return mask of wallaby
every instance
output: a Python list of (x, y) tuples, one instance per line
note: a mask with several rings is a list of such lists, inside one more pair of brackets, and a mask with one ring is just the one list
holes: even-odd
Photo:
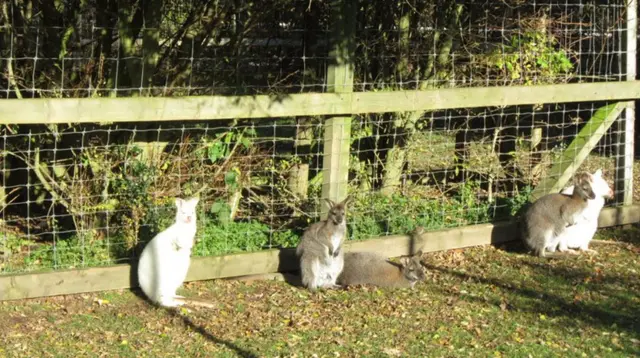
[(590, 174), (586, 173), (579, 173), (574, 176), (574, 189), (572, 195), (567, 195), (559, 193), (553, 193), (543, 196), (532, 204), (525, 212), (521, 228), (522, 232), (522, 238), (529, 248), (532, 249), (537, 256), (544, 257), (546, 248), (557, 246), (560, 238), (568, 226), (574, 225), (584, 218), (584, 214), (588, 204), (587, 200), (596, 198), (591, 185), (592, 180)]
[(344, 262), (342, 247), (346, 234), (346, 208), (350, 198), (348, 197), (338, 204), (329, 199), (325, 199), (329, 206), (327, 219), (313, 224), (306, 229), (296, 250), (297, 255), (300, 261), (300, 267), (302, 284), (312, 291), (318, 288), (337, 288), (336, 279), (342, 270)]
[(422, 251), (419, 251), (412, 256), (400, 258), (399, 263), (392, 262), (385, 257), (379, 254), (371, 252), (349, 252), (345, 253), (344, 264), (344, 268), (337, 281), (338, 284), (346, 286), (355, 285), (371, 285), (381, 287), (404, 288), (413, 288), (415, 284), (425, 278), (424, 268), (421, 263)]
[[(578, 249), (582, 251), (595, 253), (594, 250), (589, 249), (589, 244), (596, 232), (598, 227), (598, 219), (601, 211), (605, 203), (605, 199), (613, 197), (614, 193), (602, 175), (602, 170), (599, 169), (591, 175), (591, 186), (596, 198), (587, 200), (587, 208), (583, 214), (584, 220), (578, 221), (575, 225), (567, 227), (560, 236), (557, 248), (562, 252), (566, 251), (573, 252), (571, 249)], [(573, 185), (564, 189), (561, 193), (567, 195), (572, 195), (574, 191)], [(547, 247), (547, 250), (552, 252), (556, 250), (556, 247)]]
[(175, 203), (177, 208), (175, 222), (166, 229), (155, 236), (145, 247), (139, 259), (138, 268), (138, 281), (142, 290), (151, 301), (161, 306), (168, 307), (174, 307), (189, 303), (209, 307), (213, 305), (200, 301), (186, 298), (176, 295), (176, 291), (184, 283), (190, 264), (190, 258), (196, 232), (196, 209), (199, 199), (195, 198), (187, 200), (176, 198)]

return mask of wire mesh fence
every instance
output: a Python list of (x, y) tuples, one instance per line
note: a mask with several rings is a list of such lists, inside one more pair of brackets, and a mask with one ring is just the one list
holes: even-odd
[[(134, 260), (143, 244), (174, 220), (173, 197), (201, 195), (195, 255), (203, 256), (295, 246), (306, 226), (319, 218), (324, 177), (325, 121), (322, 117), (303, 116), (294, 118), (188, 122), (2, 126), (2, 272), (14, 272), (104, 265)], [(331, 6), (327, 1), (146, 1), (128, 4), (110, 1), (72, 3), (13, 1), (2, 3), (0, 47), (1, 89), (6, 99), (35, 98), (285, 94), (327, 91), (327, 70), (331, 63)], [(431, 230), (509, 219), (517, 213), (541, 179), (559, 175), (550, 170), (586, 122), (606, 103), (550, 104), (402, 113), (354, 115), (348, 140), (349, 153), (341, 153), (349, 163), (348, 190), (355, 199), (348, 216), (350, 239), (359, 240), (392, 234), (406, 234), (419, 225)], [(356, 13), (355, 53), (352, 59), (355, 91), (381, 91), (479, 86), (506, 86), (625, 80), (625, 1), (420, 1), (363, 3)], [(616, 123), (606, 133), (580, 169), (592, 171), (601, 167), (612, 185), (622, 130)]]

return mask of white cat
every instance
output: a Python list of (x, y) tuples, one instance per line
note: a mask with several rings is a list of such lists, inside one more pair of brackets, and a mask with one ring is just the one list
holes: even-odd
[[(583, 214), (584, 219), (571, 226), (567, 227), (560, 237), (557, 247), (559, 251), (566, 252), (575, 253), (574, 249), (595, 253), (595, 251), (588, 248), (590, 242), (593, 238), (598, 228), (598, 219), (605, 202), (605, 198), (611, 198), (614, 194), (612, 190), (602, 175), (602, 170), (598, 169), (592, 176), (592, 189), (597, 198), (589, 200), (587, 208)], [(562, 194), (571, 195), (574, 189), (573, 185), (563, 189)], [(555, 251), (555, 247), (549, 248), (549, 251)]]
[(185, 303), (184, 297), (176, 295), (177, 290), (185, 280), (190, 264), (190, 258), (196, 232), (196, 209), (198, 198), (186, 200), (175, 198), (175, 204), (177, 208), (175, 223), (154, 237), (145, 247), (140, 257), (138, 267), (138, 279), (141, 289), (149, 299), (160, 306), (171, 307), (179, 306)]

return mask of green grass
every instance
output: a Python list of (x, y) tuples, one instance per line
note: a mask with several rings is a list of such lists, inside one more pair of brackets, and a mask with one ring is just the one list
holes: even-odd
[(397, 290), (362, 287), (313, 293), (276, 281), (242, 282), (221, 280), (188, 284), (183, 291), (185, 295), (210, 299), (217, 304), (216, 308), (177, 312), (152, 307), (128, 290), (0, 303), (0, 356), (15, 357), (40, 356), (119, 356), (124, 357), (195, 356), (208, 357), (263, 356), (333, 357), (337, 356), (406, 357), (532, 357), (555, 356), (580, 357), (626, 357), (640, 354), (640, 230), (601, 231), (600, 238), (622, 240), (617, 244), (600, 244), (592, 246), (599, 253), (561, 260), (544, 260), (510, 249), (483, 247), (425, 254), (424, 261), (428, 268), (427, 280), (412, 290)]

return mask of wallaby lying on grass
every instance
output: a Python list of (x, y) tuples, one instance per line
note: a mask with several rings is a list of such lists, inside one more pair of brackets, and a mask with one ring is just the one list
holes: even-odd
[(533, 203), (525, 212), (521, 228), (523, 241), (537, 256), (544, 257), (546, 249), (557, 246), (567, 227), (574, 225), (585, 218), (585, 212), (588, 206), (588, 200), (596, 197), (592, 187), (593, 177), (587, 173), (581, 173), (574, 176), (574, 189), (572, 195), (567, 195), (559, 193), (554, 193), (543, 196)]
[(138, 265), (138, 279), (141, 289), (152, 302), (165, 307), (173, 307), (182, 305), (186, 303), (201, 306), (210, 307), (214, 305), (200, 300), (189, 299), (176, 295), (176, 291), (184, 283), (190, 264), (190, 258), (196, 232), (196, 209), (198, 198), (186, 200), (175, 198), (175, 204), (177, 208), (175, 222), (169, 227), (155, 236), (145, 247), (140, 257)]
[(314, 290), (318, 288), (336, 288), (336, 280), (343, 268), (344, 258), (342, 247), (346, 234), (346, 207), (349, 201), (349, 196), (341, 202), (337, 204), (329, 199), (325, 199), (330, 208), (328, 214), (327, 219), (313, 224), (305, 231), (301, 240), (296, 250), (296, 253), (300, 260), (300, 265), (302, 284), (310, 290)]
[[(568, 249), (577, 249), (588, 252), (596, 252), (593, 250), (589, 249), (589, 244), (596, 232), (598, 227), (598, 219), (601, 211), (605, 203), (605, 199), (613, 197), (614, 193), (602, 175), (602, 170), (598, 169), (595, 173), (591, 174), (591, 186), (596, 198), (587, 200), (587, 208), (583, 214), (585, 220), (580, 220), (574, 225), (567, 227), (560, 236), (557, 248), (561, 251), (572, 251)], [(567, 195), (572, 195), (574, 191), (573, 185), (564, 189), (561, 193)], [(547, 250), (552, 252), (556, 250), (556, 247), (547, 247)]]
[(371, 252), (346, 252), (345, 257), (344, 268), (337, 281), (341, 285), (347, 286), (352, 285), (371, 285), (381, 287), (406, 288), (413, 288), (418, 281), (422, 281), (425, 277), (424, 268), (421, 263), (422, 250), (410, 257), (406, 257), (400, 258), (399, 263), (392, 262), (385, 257), (379, 254)]

